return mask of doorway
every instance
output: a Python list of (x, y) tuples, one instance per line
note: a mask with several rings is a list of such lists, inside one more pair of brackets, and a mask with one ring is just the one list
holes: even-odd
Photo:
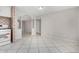
[(41, 19), (37, 19), (36, 22), (36, 35), (41, 35)]
[(23, 38), (25, 36), (30, 36), (31, 34), (31, 30), (32, 32), (31, 28), (32, 30), (31, 20), (23, 20), (22, 23), (22, 34)]
[(34, 36), (38, 36), (37, 35), (41, 36), (41, 19), (35, 19), (37, 20), (32, 19), (28, 20), (22, 20), (22, 37), (32, 36), (30, 35)]

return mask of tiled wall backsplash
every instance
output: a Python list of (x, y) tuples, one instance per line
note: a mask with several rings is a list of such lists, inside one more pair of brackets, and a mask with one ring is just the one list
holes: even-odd
[(8, 18), (0, 17), (0, 25), (8, 25), (8, 28), (10, 28), (10, 19)]

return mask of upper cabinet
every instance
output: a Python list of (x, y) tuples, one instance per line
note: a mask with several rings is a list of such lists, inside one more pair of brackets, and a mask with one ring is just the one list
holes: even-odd
[(0, 6), (0, 16), (11, 17), (11, 7), (7, 6)]

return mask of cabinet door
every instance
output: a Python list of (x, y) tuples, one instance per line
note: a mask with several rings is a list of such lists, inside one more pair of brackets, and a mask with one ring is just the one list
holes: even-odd
[(1, 16), (11, 17), (11, 13), (10, 10), (11, 12), (10, 7), (6, 6), (0, 6), (0, 16)]

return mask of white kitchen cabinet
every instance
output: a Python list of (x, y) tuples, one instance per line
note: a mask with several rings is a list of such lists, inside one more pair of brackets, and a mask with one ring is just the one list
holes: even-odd
[(11, 29), (0, 29), (0, 46), (8, 44), (11, 42)]
[(11, 11), (10, 13), (11, 9), (9, 6), (0, 6), (0, 16), (12, 17), (11, 16)]

